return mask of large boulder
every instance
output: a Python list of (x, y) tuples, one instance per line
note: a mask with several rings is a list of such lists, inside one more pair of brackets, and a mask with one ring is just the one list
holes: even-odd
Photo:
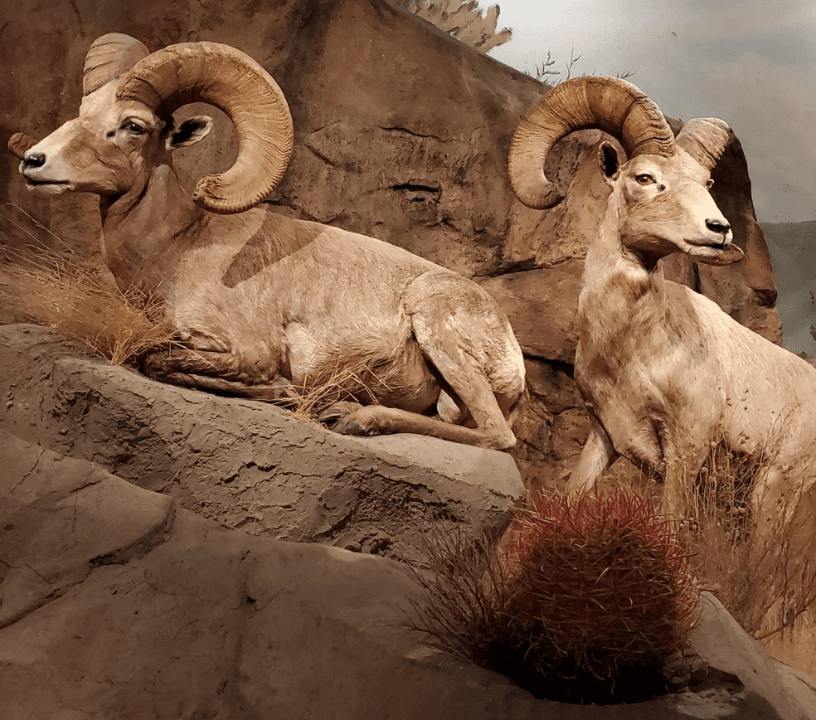
[(411, 601), (422, 601), (421, 588), (406, 567), (391, 560), (329, 547), (252, 537), (180, 509), (167, 497), (137, 488), (89, 462), (68, 459), (0, 430), (0, 625), (0, 692), (3, 720), (106, 718), (121, 720), (247, 720), (254, 718), (381, 720), (402, 718), (603, 720), (703, 718), (805, 720), (816, 716), (816, 688), (787, 667), (771, 662), (714, 600), (706, 598), (692, 642), (697, 654), (688, 683), (676, 692), (644, 703), (616, 706), (572, 706), (536, 699), (505, 678), (423, 646), (419, 635), (404, 628)]
[(322, 543), (414, 561), (421, 555), (423, 536), (432, 526), (472, 533), (497, 532), (505, 527), (514, 504), (525, 491), (513, 460), (508, 454), (414, 435), (368, 438), (347, 437), (294, 418), (288, 412), (264, 403), (221, 397), (160, 384), (131, 371), (85, 355), (59, 335), (38, 326), (0, 326), (0, 399), (0, 426), (57, 452), (92, 461), (136, 485), (177, 498), (182, 506), (229, 527), (260, 535)]

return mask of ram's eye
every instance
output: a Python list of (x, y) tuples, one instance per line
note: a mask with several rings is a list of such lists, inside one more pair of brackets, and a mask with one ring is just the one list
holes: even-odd
[(133, 134), (138, 135), (142, 134), (146, 132), (146, 128), (141, 125), (136, 123), (132, 121), (126, 121), (122, 124), (121, 129), (125, 130)]
[(643, 173), (635, 176), (635, 179), (638, 184), (642, 186), (646, 186), (652, 184), (654, 184), (655, 180), (650, 174)]
[(713, 179), (709, 179), (706, 183), (706, 187), (707, 189), (711, 189), (714, 184), (714, 180)]

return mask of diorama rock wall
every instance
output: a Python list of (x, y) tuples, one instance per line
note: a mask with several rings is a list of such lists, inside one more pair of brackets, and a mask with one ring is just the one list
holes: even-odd
[(85, 355), (82, 347), (45, 328), (29, 325), (0, 325), (0, 399), (0, 428), (59, 453), (89, 461), (137, 486), (175, 498), (184, 507), (227, 528), (278, 539), (318, 543), (415, 562), (422, 560), (425, 537), (434, 528), (473, 536), (504, 531), (512, 506), (524, 496), (524, 487), (512, 458), (505, 453), (408, 434), (370, 438), (347, 437), (296, 419), (289, 412), (265, 403), (222, 397), (154, 382), (135, 372)]
[(413, 602), (422, 602), (422, 588), (406, 566), (388, 559), (330, 547), (253, 537), (181, 509), (172, 499), (137, 487), (89, 462), (65, 457), (0, 429), (0, 599), (0, 694), (3, 720), (100, 718), (122, 720), (253, 720), (257, 718), (379, 720), (418, 718), (456, 720), (615, 720), (697, 718), (808, 720), (816, 709), (816, 690), (806, 678), (767, 658), (713, 597), (705, 597), (691, 643), (699, 659), (693, 682), (686, 690), (642, 703), (604, 707), (567, 705), (533, 697), (504, 677), (427, 647), (419, 634), (405, 630)]
[[(816, 712), (816, 689), (810, 681), (768, 659), (713, 598), (705, 597), (691, 643), (702, 665), (685, 690), (640, 705), (573, 707), (535, 699), (506, 679), (429, 649), (404, 630), (406, 606), (421, 596), (420, 585), (396, 559), (418, 561), (426, 531), (499, 532), (524, 489), (511, 459), (502, 453), (415, 437), (345, 438), (300, 422), (275, 407), (166, 386), (100, 361), (43, 327), (7, 326), (0, 333), (0, 647), (3, 717), (231, 718), (270, 717), (512, 717), (607, 718), (662, 717), (809, 718)], [(512, 455), (528, 485), (553, 485), (566, 474), (587, 437), (587, 414), (572, 375), (576, 309), (583, 259), (608, 192), (595, 163), (598, 132), (578, 133), (556, 146), (546, 169), (567, 190), (567, 201), (546, 212), (530, 211), (515, 200), (506, 177), (506, 152), (519, 117), (548, 87), (466, 46), (383, 0), (190, 0), (132, 3), (115, 0), (21, 0), (0, 4), (0, 148), (16, 130), (41, 138), (78, 112), (82, 61), (90, 43), (105, 32), (129, 32), (154, 50), (179, 41), (211, 40), (234, 45), (258, 59), (280, 83), (295, 117), (295, 150), (288, 174), (269, 200), (272, 210), (380, 237), (473, 278), (495, 296), (510, 318), (526, 356), (529, 396), (514, 421), (519, 443)], [(768, 250), (754, 216), (746, 160), (735, 137), (714, 173), (714, 193), (748, 258), (736, 267), (712, 268), (673, 258), (666, 272), (716, 300), (732, 316), (776, 343), (781, 335)], [(48, 252), (99, 252), (97, 199), (92, 195), (45, 198), (26, 192), (10, 152), (0, 156), (0, 261), (36, 240)], [(178, 154), (186, 181), (228, 165), (236, 153), (232, 129), (219, 112), (192, 106), (179, 114), (213, 113), (217, 131), (197, 147)], [(0, 308), (0, 323), (14, 315)]]
[[(515, 199), (507, 179), (506, 160), (509, 143), (520, 116), (548, 87), (451, 38), (424, 21), (381, 0), (188, 0), (134, 3), (105, 0), (19, 0), (0, 9), (0, 64), (9, 71), (0, 75), (0, 141), (20, 130), (40, 139), (78, 112), (83, 56), (94, 38), (111, 31), (130, 33), (154, 50), (179, 41), (212, 40), (238, 47), (257, 59), (277, 79), (290, 105), (295, 126), (295, 149), (287, 175), (269, 200), (274, 211), (330, 224), (384, 239), (477, 280), (493, 294), (508, 314), (528, 361), (532, 396), (516, 425), (520, 443), (514, 454), (527, 480), (549, 484), (566, 471), (587, 435), (586, 416), (570, 375), (576, 339), (573, 325), (587, 240), (595, 233), (608, 189), (598, 173), (595, 152), (600, 132), (580, 132), (560, 143), (550, 155), (547, 171), (567, 190), (567, 201), (544, 213), (527, 209)], [(667, 263), (666, 272), (716, 300), (726, 312), (774, 342), (781, 341), (781, 326), (775, 306), (776, 291), (765, 241), (754, 216), (746, 161), (738, 140), (734, 137), (714, 172), (715, 198), (734, 227), (735, 242), (747, 251), (747, 259), (736, 266), (716, 268), (676, 258)], [(15, 247), (30, 240), (21, 227), (58, 251), (63, 243), (87, 253), (98, 249), (99, 223), (94, 196), (76, 195), (48, 199), (28, 193), (16, 172), (17, 161), (7, 152), (2, 154), (0, 238)], [(217, 115), (216, 131), (197, 147), (179, 152), (179, 164), (186, 179), (228, 165), (235, 153), (233, 133), (223, 115)], [(39, 221), (49, 232), (35, 226), (22, 211)], [(179, 112), (193, 114), (203, 110), (192, 106)]]

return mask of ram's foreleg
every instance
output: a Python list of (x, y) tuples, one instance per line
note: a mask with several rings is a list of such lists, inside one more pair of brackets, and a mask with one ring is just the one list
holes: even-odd
[(566, 493), (585, 493), (594, 489), (598, 480), (606, 469), (616, 460), (618, 456), (607, 433), (600, 422), (594, 414), (590, 412), (591, 425), (589, 434), (577, 465), (571, 474), (565, 489)]
[(793, 518), (807, 494), (808, 478), (799, 470), (788, 467), (784, 468), (769, 463), (756, 474), (750, 497), (750, 508), (752, 523), (752, 544), (758, 547), (778, 542), (789, 527)]
[(300, 396), (288, 379), (270, 372), (259, 382), (250, 382), (243, 377), (244, 373), (236, 372), (235, 360), (231, 353), (196, 350), (180, 347), (149, 353), (142, 361), (142, 371), (150, 378), (173, 385), (227, 395), (249, 398), (281, 405), (295, 405)]
[(696, 428), (685, 425), (687, 432), (681, 445), (670, 441), (666, 434), (662, 435), (663, 457), (663, 496), (661, 502), (661, 513), (669, 517), (676, 530), (684, 520), (688, 520), (698, 492), (697, 482), (701, 470), (712, 447), (712, 435), (711, 426), (701, 421)]

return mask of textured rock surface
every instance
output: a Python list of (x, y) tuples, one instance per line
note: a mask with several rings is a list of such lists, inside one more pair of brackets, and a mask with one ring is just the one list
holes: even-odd
[(632, 720), (647, 716), (656, 720), (681, 718), (803, 720), (814, 717), (816, 690), (792, 671), (769, 661), (716, 604), (708, 600), (693, 640), (703, 661), (687, 691), (635, 705), (578, 707), (537, 700), (502, 677), (430, 650), (402, 627), (410, 600), (421, 598), (418, 586), (404, 566), (389, 560), (331, 548), (252, 537), (178, 509), (168, 498), (138, 489), (89, 462), (66, 459), (0, 430), (0, 586), (0, 688), (4, 720), (111, 718), (119, 720), (249, 720), (253, 718), (381, 719), (412, 718), (486, 719), (535, 718)]
[(763, 223), (762, 227), (773, 261), (779, 293), (779, 306), (784, 329), (785, 347), (797, 353), (803, 352), (810, 357), (816, 356), (816, 340), (810, 332), (816, 324), (816, 300), (813, 295), (814, 289), (813, 278), (816, 271), (816, 220), (798, 223)]
[[(694, 636), (694, 648), (713, 666), (724, 673), (729, 673), (739, 678), (749, 696), (764, 700), (768, 705), (769, 715), (772, 708), (783, 717), (816, 718), (816, 682), (770, 660), (765, 651), (756, 641), (743, 631), (722, 605), (712, 596), (707, 594), (703, 597), (701, 618)], [(799, 695), (802, 685), (811, 688), (812, 692)]]
[(182, 506), (229, 527), (279, 538), (319, 542), (414, 560), (421, 534), (431, 523), (475, 532), (502, 527), (513, 504), (524, 492), (513, 458), (504, 453), (410, 435), (361, 439), (339, 435), (292, 418), (285, 411), (262, 403), (220, 397), (160, 384), (129, 370), (78, 354), (57, 335), (38, 326), (0, 326), (0, 426), (58, 452), (92, 461), (143, 488), (159, 491), (180, 500)]
[[(291, 106), (295, 128), (295, 150), (287, 175), (271, 198), (275, 211), (332, 224), (390, 241), (484, 283), (506, 310), (528, 358), (543, 362), (572, 362), (576, 337), (572, 326), (587, 240), (595, 231), (608, 190), (594, 160), (600, 132), (579, 132), (553, 149), (547, 170), (567, 190), (567, 201), (546, 212), (530, 211), (515, 200), (506, 175), (507, 147), (520, 115), (547, 87), (455, 40), (421, 20), (380, 0), (248, 0), (123, 3), (113, 0), (22, 0), (0, 8), (0, 64), (11, 71), (0, 76), (0, 141), (19, 129), (41, 138), (78, 112), (82, 60), (90, 42), (104, 32), (129, 32), (153, 50), (178, 41), (213, 40), (234, 45), (258, 59), (279, 82)], [(668, 265), (669, 274), (717, 300), (729, 314), (776, 342), (781, 336), (773, 274), (762, 234), (754, 218), (746, 161), (738, 141), (734, 138), (714, 173), (714, 195), (735, 229), (735, 241), (747, 250), (747, 259), (736, 266), (714, 268), (675, 258)], [(0, 197), (27, 211), (69, 244), (85, 253), (98, 247), (97, 201), (91, 196), (38, 197), (28, 193), (16, 173), (16, 161), (6, 152), (0, 159)], [(180, 153), (180, 165), (188, 178), (227, 166), (236, 152), (228, 123), (220, 115), (215, 132), (201, 143)], [(549, 483), (569, 466), (554, 446), (533, 432), (522, 435), (518, 457), (527, 482)], [(59, 249), (60, 243), (8, 204), (0, 215), (0, 240), (16, 245), (31, 239), (12, 222)], [(526, 411), (528, 425), (548, 414), (535, 394)], [(187, 115), (210, 110), (194, 106), (181, 111)], [(557, 412), (547, 432), (558, 434)], [(570, 413), (561, 424), (574, 423)]]
[[(80, 356), (41, 331), (29, 329), (0, 343), (0, 424), (59, 453), (97, 461), (94, 467), (9, 440), (0, 475), (0, 685), (4, 718), (108, 718), (401, 717), (660, 717), (816, 717), (803, 680), (766, 660), (712, 603), (695, 637), (718, 639), (715, 647), (699, 644), (701, 654), (728, 660), (683, 695), (630, 708), (568, 708), (535, 701), (500, 678), (427, 652), (399, 631), (400, 605), (418, 589), (396, 564), (331, 548), (297, 546), (226, 530), (175, 507), (171, 499), (225, 525), (260, 535), (317, 541), (397, 557), (413, 557), (419, 532), (433, 523), (477, 529), (497, 525), (520, 488), (503, 455), (405, 437), (359, 441), (294, 424), (274, 408), (158, 386), (130, 373)], [(528, 358), (531, 400), (518, 419), (515, 456), (528, 481), (557, 484), (586, 439), (586, 415), (570, 373), (575, 337), (572, 324), (586, 243), (596, 226), (606, 193), (594, 160), (599, 133), (581, 133), (556, 147), (547, 170), (567, 189), (568, 201), (544, 214), (525, 209), (514, 200), (506, 178), (506, 151), (519, 114), (545, 90), (537, 81), (509, 69), (378, 0), (248, 0), (123, 3), (112, 0), (22, 0), (0, 6), (0, 91), (0, 146), (17, 129), (41, 138), (77, 112), (82, 60), (91, 40), (108, 31), (129, 32), (155, 49), (174, 42), (203, 39), (233, 44), (257, 58), (278, 79), (292, 106), (297, 143), (290, 171), (270, 201), (277, 211), (372, 234), (476, 278), (494, 293), (509, 315)], [(762, 234), (754, 220), (745, 157), (735, 139), (715, 171), (715, 194), (749, 259), (735, 267), (711, 268), (672, 260), (668, 273), (716, 299), (731, 315), (774, 341), (780, 337), (773, 279)], [(0, 201), (0, 222), (0, 241), (16, 248), (33, 234), (52, 247), (94, 252), (98, 247), (97, 200), (87, 195), (45, 199), (25, 192), (10, 154), (0, 156)], [(215, 135), (181, 157), (188, 179), (228, 164), (234, 152), (231, 131), (220, 117)], [(151, 494), (104, 473), (106, 469), (163, 495)]]

